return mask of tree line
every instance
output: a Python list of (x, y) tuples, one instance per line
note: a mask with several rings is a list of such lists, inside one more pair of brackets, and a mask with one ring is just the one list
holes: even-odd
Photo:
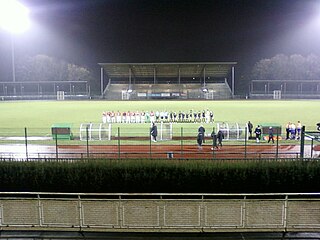
[(255, 80), (318, 80), (320, 75), (320, 58), (313, 54), (308, 55), (304, 56), (298, 54), (294, 54), (289, 56), (283, 54), (279, 54), (269, 59), (263, 59), (259, 61), (254, 65), (251, 76)]
[(67, 62), (63, 60), (58, 59), (45, 55), (37, 55), (35, 56), (27, 56), (19, 60), (18, 64), (16, 66), (16, 77), (17, 81), (73, 81), (84, 80), (88, 81), (92, 80), (92, 71), (86, 67)]

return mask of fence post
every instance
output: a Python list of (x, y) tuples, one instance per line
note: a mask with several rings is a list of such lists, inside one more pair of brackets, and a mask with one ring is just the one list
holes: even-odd
[(150, 160), (152, 156), (152, 140), (151, 131), (149, 128), (149, 156)]
[(314, 140), (312, 137), (311, 142), (311, 152), (310, 157), (313, 158), (313, 150)]
[(28, 146), (27, 133), (27, 129), (25, 126), (25, 140), (26, 154), (26, 158), (28, 162)]
[(245, 154), (245, 159), (247, 159), (247, 139), (248, 135), (247, 137), (248, 132), (247, 131), (247, 127), (245, 127), (245, 147), (244, 145), (245, 149), (245, 152), (244, 150)]
[(120, 152), (120, 145), (121, 147), (120, 138), (120, 127), (118, 127), (118, 159), (119, 161), (121, 157)]
[(303, 160), (304, 156), (304, 148), (305, 132), (305, 126), (302, 126), (301, 133), (300, 148), (300, 159)]
[(89, 135), (88, 126), (86, 126), (86, 127), (86, 144), (87, 154), (87, 158), (89, 158), (89, 136), (88, 133)]
[(55, 138), (56, 152), (56, 160), (58, 160), (58, 142), (57, 133), (57, 129), (55, 129)]
[(277, 129), (277, 133), (276, 144), (276, 161), (278, 159), (279, 149), (279, 129)]
[(182, 159), (184, 154), (183, 151), (183, 127), (181, 127), (181, 157)]

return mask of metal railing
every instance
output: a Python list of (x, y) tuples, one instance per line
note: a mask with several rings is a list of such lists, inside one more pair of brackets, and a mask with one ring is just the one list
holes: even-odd
[[(256, 143), (255, 139), (250, 139), (246, 136), (247, 132), (238, 133), (239, 140), (223, 140), (223, 146), (219, 148), (213, 148), (212, 143), (212, 139), (208, 133), (202, 146), (197, 146), (196, 134), (187, 131), (182, 128), (176, 130), (171, 134), (166, 133), (166, 136), (158, 134), (158, 141), (155, 143), (150, 135), (149, 127), (138, 132), (133, 132), (130, 128), (130, 124), (125, 127), (113, 129), (110, 140), (106, 132), (101, 133), (93, 132), (89, 133), (87, 129), (82, 134), (82, 142), (77, 131), (73, 134), (60, 136), (52, 134), (46, 129), (0, 129), (0, 158), (3, 160), (9, 159), (13, 160), (54, 159), (80, 159), (89, 158), (132, 159), (136, 158), (163, 159), (173, 158), (178, 159), (273, 159), (290, 158), (297, 159), (301, 157), (300, 140), (283, 140), (286, 136), (277, 136), (274, 143), (268, 143), (264, 140)], [(313, 145), (305, 144), (303, 157), (309, 157), (316, 156), (313, 152)]]

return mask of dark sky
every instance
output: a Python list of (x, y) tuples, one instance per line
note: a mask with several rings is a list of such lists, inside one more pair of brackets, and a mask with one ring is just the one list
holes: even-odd
[[(244, 72), (252, 67), (253, 63), (263, 58), (269, 58), (279, 53), (290, 54), (320, 54), (320, 0), (214, 0), (210, 1), (202, 0), (128, 0), (21, 0), (30, 10), (33, 24), (29, 31), (21, 35), (15, 37), (15, 53), (17, 57), (25, 55), (45, 54), (79, 64), (97, 67), (96, 63), (101, 62), (185, 62), (208, 61), (238, 61), (239, 72)], [(5, 71), (11, 68), (10, 36), (0, 29), (1, 82), (7, 80)]]

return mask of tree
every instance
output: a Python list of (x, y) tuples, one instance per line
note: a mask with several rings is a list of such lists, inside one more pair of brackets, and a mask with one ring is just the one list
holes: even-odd
[(254, 79), (261, 80), (265, 80), (270, 79), (271, 75), (270, 70), (271, 60), (269, 59), (263, 59), (256, 63), (252, 71), (252, 78)]
[(312, 54), (305, 57), (298, 54), (294, 54), (288, 57), (288, 56), (282, 54), (278, 54), (270, 59), (263, 59), (255, 64), (252, 70), (252, 79), (259, 80), (316, 80), (320, 78), (320, 58), (317, 56)]
[(73, 64), (68, 64), (68, 76), (67, 80), (70, 81), (83, 80), (87, 80), (91, 79), (91, 74), (89, 70), (87, 68), (78, 66)]
[(85, 80), (89, 81), (92, 79), (91, 72), (88, 68), (83, 67), (61, 60), (56, 59), (45, 55), (37, 55), (32, 57), (28, 57), (21, 59), (17, 65), (17, 71), (16, 73), (18, 81), (63, 81), (80, 80)]

